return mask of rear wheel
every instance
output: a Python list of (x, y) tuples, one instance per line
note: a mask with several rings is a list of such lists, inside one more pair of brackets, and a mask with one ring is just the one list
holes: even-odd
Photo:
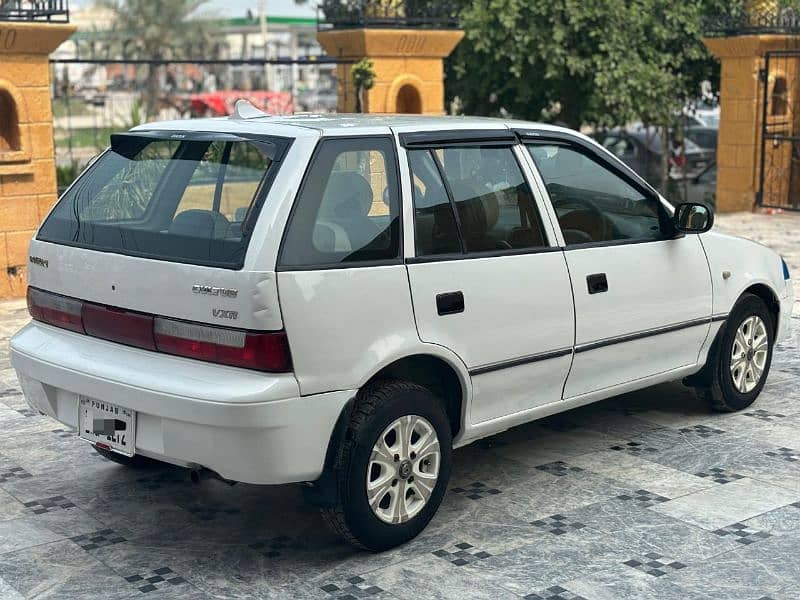
[(452, 439), (449, 423), (441, 401), (425, 388), (405, 381), (385, 381), (367, 385), (359, 395), (344, 441), (339, 469), (335, 473), (336, 485), (334, 506), (321, 509), (324, 517), (334, 530), (354, 545), (373, 551), (385, 550), (411, 540), (424, 529), (437, 510), (444, 496), (450, 472)]
[(728, 318), (713, 357), (708, 357), (711, 361), (707, 386), (698, 389), (714, 410), (722, 412), (731, 412), (744, 409), (751, 405), (759, 395), (766, 381), (771, 363), (774, 340), (774, 330), (773, 317), (763, 300), (753, 294), (745, 294), (737, 303)]

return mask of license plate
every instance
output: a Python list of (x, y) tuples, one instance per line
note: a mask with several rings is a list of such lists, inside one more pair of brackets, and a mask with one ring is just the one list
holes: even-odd
[(81, 396), (79, 402), (79, 436), (83, 439), (129, 457), (134, 455), (136, 420), (136, 412), (132, 410), (103, 401)]

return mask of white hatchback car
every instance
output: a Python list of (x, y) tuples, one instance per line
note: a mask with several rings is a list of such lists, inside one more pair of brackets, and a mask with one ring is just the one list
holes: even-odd
[(574, 131), (532, 123), (472, 118), (349, 115), (269, 117), (242, 103), (231, 118), (152, 123), (112, 137), (111, 145), (63, 195), (30, 244), (28, 303), (33, 320), (11, 340), (11, 358), (30, 406), (74, 428), (104, 456), (125, 462), (147, 457), (253, 484), (308, 483), (308, 495), (346, 539), (371, 550), (387, 549), (416, 536), (432, 518), (447, 489), (452, 449), (525, 422), (656, 383), (682, 378), (700, 390), (715, 410), (732, 411), (751, 405), (765, 384), (774, 344), (788, 333), (792, 298), (788, 269), (777, 254), (753, 242), (708, 232), (714, 217), (703, 205), (685, 204), (673, 209), (656, 191), (601, 146)]

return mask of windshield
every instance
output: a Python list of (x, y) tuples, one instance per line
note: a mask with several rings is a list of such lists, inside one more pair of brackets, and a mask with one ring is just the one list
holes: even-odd
[(276, 159), (285, 140), (248, 140), (237, 137), (175, 133), (157, 138), (133, 134), (113, 136), (112, 145), (76, 182), (62, 197), (39, 231), (40, 240), (136, 256), (228, 268), (241, 268), (251, 229), (277, 166)]

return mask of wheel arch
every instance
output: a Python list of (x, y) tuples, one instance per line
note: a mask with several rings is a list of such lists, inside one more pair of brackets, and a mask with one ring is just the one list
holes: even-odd
[(777, 332), (779, 327), (780, 309), (780, 301), (778, 296), (775, 292), (769, 285), (762, 283), (755, 283), (744, 289), (737, 299), (737, 303), (747, 293), (757, 296), (764, 301), (773, 319), (773, 335), (777, 337)]
[[(430, 350), (406, 355), (379, 366), (368, 376), (359, 389), (372, 382), (384, 379), (401, 379), (413, 382), (426, 388), (444, 400), (446, 413), (450, 422), (453, 440), (462, 431), (466, 422), (466, 414), (471, 396), (471, 383), (466, 367), (454, 356), (447, 356), (444, 348), (433, 346)], [(326, 454), (323, 473), (318, 480), (304, 490), (306, 499), (316, 506), (330, 506), (335, 498), (334, 473), (340, 466), (341, 452), (349, 421), (355, 406), (357, 394), (354, 394), (341, 411), (330, 437)]]
[(428, 353), (420, 353), (406, 356), (396, 360), (384, 366), (371, 375), (365, 384), (382, 379), (399, 379), (412, 382), (428, 389), (435, 395), (443, 400), (450, 425), (453, 439), (462, 431), (466, 416), (467, 399), (469, 386), (464, 374), (449, 361), (442, 357)]

